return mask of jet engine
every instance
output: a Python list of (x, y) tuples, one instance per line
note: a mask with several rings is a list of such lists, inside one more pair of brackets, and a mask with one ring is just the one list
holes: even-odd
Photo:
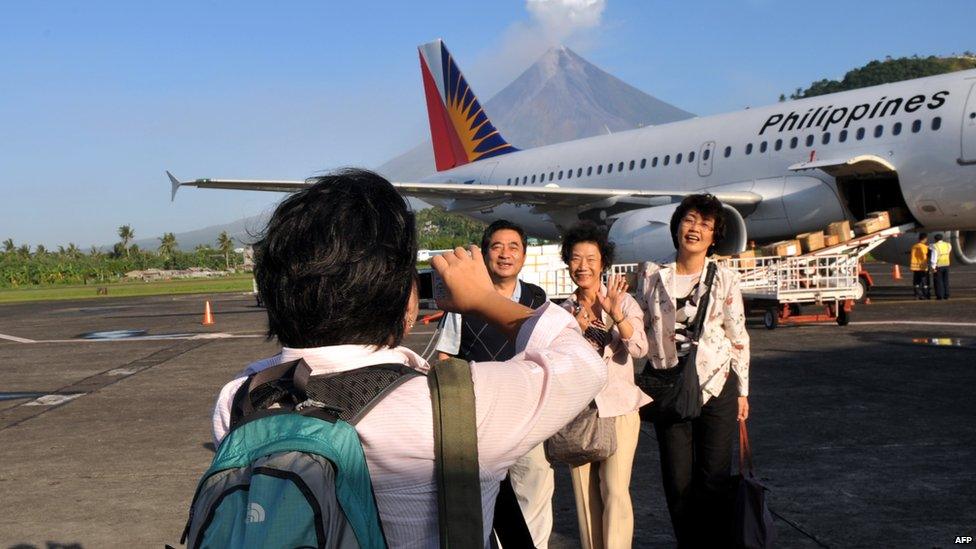
[[(679, 204), (666, 205), (634, 210), (615, 216), (609, 231), (609, 237), (616, 245), (616, 263), (633, 263), (645, 261), (664, 262), (673, 260), (676, 252), (670, 231), (670, 218)], [(717, 255), (729, 255), (743, 251), (747, 243), (747, 229), (742, 216), (737, 210), (725, 204), (722, 212), (726, 223), (726, 233), (723, 240), (716, 248)]]
[[(913, 232), (890, 240), (881, 245), (872, 252), (873, 257), (884, 262), (908, 266), (910, 262), (910, 249), (917, 241), (917, 233)], [(941, 232), (952, 246), (953, 263), (968, 265), (976, 264), (976, 231), (969, 230), (961, 231), (947, 231)], [(928, 243), (932, 244), (934, 235), (940, 232), (930, 232)]]

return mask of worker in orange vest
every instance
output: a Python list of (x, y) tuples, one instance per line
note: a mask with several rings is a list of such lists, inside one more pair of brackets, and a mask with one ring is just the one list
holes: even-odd
[(930, 288), (930, 251), (927, 242), (928, 234), (923, 232), (918, 235), (918, 242), (912, 246), (910, 254), (910, 267), (913, 277), (913, 284), (914, 294), (917, 299), (926, 300), (931, 299)]

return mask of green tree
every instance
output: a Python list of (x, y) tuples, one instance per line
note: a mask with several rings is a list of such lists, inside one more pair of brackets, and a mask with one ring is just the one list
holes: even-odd
[(47, 250), (45, 246), (42, 244), (38, 244), (35, 249), (35, 256), (43, 256), (47, 254)]
[(159, 254), (165, 258), (171, 258), (174, 254), (177, 248), (177, 242), (174, 232), (165, 233), (160, 239), (160, 245), (158, 249)]
[(78, 258), (81, 254), (79, 248), (73, 243), (69, 242), (69, 243), (65, 251), (68, 256), (74, 259)]
[(3, 249), (4, 253), (10, 254), (16, 252), (16, 246), (12, 238), (7, 238), (3, 243)]
[(233, 240), (226, 231), (222, 231), (219, 235), (217, 241), (220, 252), (224, 254), (225, 260), (225, 269), (230, 269), (229, 257), (234, 248)]
[(125, 252), (126, 257), (129, 257), (129, 246), (130, 242), (134, 239), (134, 232), (130, 225), (126, 224), (118, 227), (118, 235), (121, 240), (122, 248)]
[(18, 249), (18, 254), (22, 257), (26, 258), (30, 257), (31, 254), (30, 249), (30, 245), (28, 244), (22, 244)]
[(873, 60), (863, 66), (847, 72), (841, 80), (822, 79), (814, 82), (806, 89), (799, 88), (789, 97), (793, 99), (806, 98), (882, 84), (976, 68), (976, 59), (967, 56), (961, 57), (905, 57), (894, 59), (887, 55), (884, 61)]

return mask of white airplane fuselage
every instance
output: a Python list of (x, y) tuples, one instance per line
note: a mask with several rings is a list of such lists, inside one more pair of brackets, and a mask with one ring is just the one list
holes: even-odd
[[(649, 190), (659, 188), (693, 191), (750, 191), (762, 197), (759, 207), (743, 213), (749, 239), (764, 242), (822, 229), (832, 221), (862, 218), (865, 212), (902, 206), (911, 221), (928, 230), (954, 230), (963, 236), (976, 229), (976, 69), (805, 99), (593, 137), (516, 152), (477, 161), (431, 175), (425, 182), (485, 185), (582, 187)], [(618, 207), (612, 200), (600, 207), (541, 214), (531, 206), (508, 202), (472, 210), (458, 200), (432, 200), (445, 208), (487, 221), (505, 217), (524, 226), (531, 235), (554, 239), (563, 227), (586, 215), (612, 220), (614, 216), (635, 206)], [(859, 157), (882, 159), (893, 171), (852, 168), (855, 173), (834, 177), (828, 169), (796, 167), (799, 163), (835, 160), (837, 165)], [(976, 232), (959, 247), (976, 259)], [(649, 200), (644, 208), (671, 203), (670, 198)]]

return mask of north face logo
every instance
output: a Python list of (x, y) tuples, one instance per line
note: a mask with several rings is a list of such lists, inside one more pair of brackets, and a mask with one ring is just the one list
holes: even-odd
[(248, 512), (246, 518), (246, 523), (257, 523), (264, 522), (265, 518), (265, 511), (262, 506), (255, 502), (251, 502), (248, 508)]

